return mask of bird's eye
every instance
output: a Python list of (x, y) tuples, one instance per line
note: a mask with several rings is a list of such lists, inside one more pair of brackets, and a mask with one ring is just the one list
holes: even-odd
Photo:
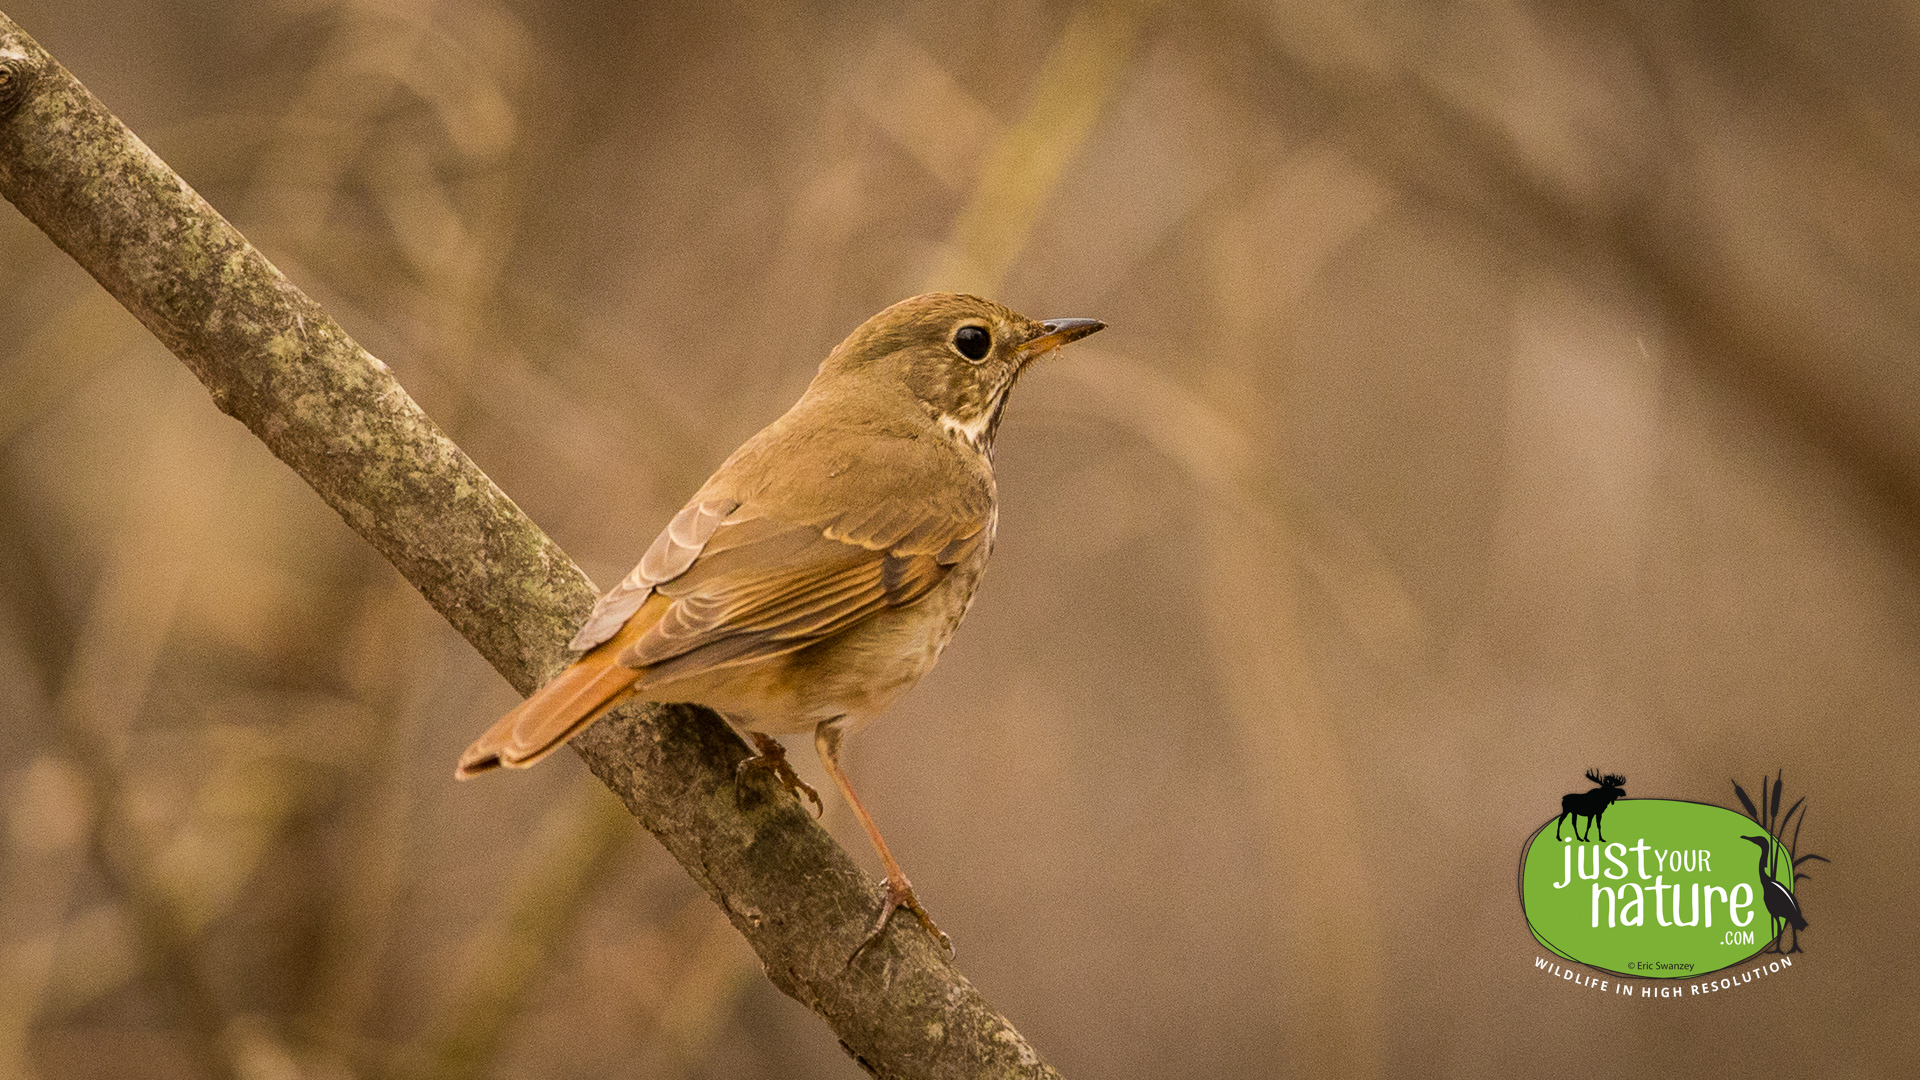
[(953, 341), (954, 347), (968, 360), (977, 362), (985, 358), (991, 347), (991, 336), (985, 328), (971, 324), (961, 327), (956, 331)]

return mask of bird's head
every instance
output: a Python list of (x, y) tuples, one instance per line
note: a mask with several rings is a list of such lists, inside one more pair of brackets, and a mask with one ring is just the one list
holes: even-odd
[(871, 317), (837, 346), (822, 365), (816, 386), (872, 385), (909, 396), (947, 436), (981, 454), (990, 454), (1000, 415), (1012, 386), (1029, 362), (1059, 347), (1104, 328), (1105, 323), (1090, 319), (1032, 320), (991, 301), (965, 294), (931, 293), (901, 301)]

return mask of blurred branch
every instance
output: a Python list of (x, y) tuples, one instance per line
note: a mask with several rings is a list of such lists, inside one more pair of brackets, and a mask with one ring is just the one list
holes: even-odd
[[(1881, 527), (1911, 555), (1920, 548), (1920, 451), (1899, 408), (1888, 408), (1882, 384), (1850, 385), (1838, 375), (1840, 356), (1887, 364), (1902, 362), (1910, 350), (1915, 314), (1911, 301), (1822, 313), (1820, 325), (1785, 301), (1803, 297), (1773, 288), (1733, 258), (1728, 240), (1712, 233), (1711, 193), (1688, 190), (1701, 132), (1683, 130), (1660, 146), (1665, 171), (1645, 178), (1636, 194), (1620, 199), (1589, 198), (1531, 164), (1511, 131), (1450, 93), (1427, 59), (1393, 56), (1400, 37), (1382, 31), (1376, 64), (1346, 64), (1328, 59), (1276, 29), (1258, 8), (1229, 2), (1209, 9), (1246, 41), (1264, 43), (1265, 77), (1254, 84), (1280, 114), (1300, 117), (1418, 200), (1518, 252), (1582, 273), (1609, 272), (1639, 288), (1687, 345), (1682, 357), (1709, 378), (1757, 402), (1782, 425), (1844, 466), (1858, 482)], [(1684, 114), (1670, 85), (1678, 44), (1669, 26), (1634, 24), (1642, 16), (1610, 12), (1634, 40), (1670, 127), (1698, 118)]]
[(932, 274), (930, 287), (983, 294), (993, 294), (1025, 246), (1045, 200), (1075, 158), (1114, 95), (1134, 49), (1141, 22), (1151, 0), (1098, 0), (1080, 5), (1041, 65), (1032, 100), (1022, 118), (994, 140), (969, 201), (956, 219), (943, 261)]
[(1310, 514), (1305, 493), (1268, 475), (1253, 441), (1225, 412), (1143, 364), (1085, 345), (1053, 363), (1070, 386), (1061, 405), (1123, 428), (1181, 467), (1202, 495), (1203, 612), (1221, 675), (1217, 683), (1247, 751), (1242, 764), (1257, 782), (1248, 810), (1259, 814), (1276, 837), (1290, 833), (1317, 838), (1310, 883), (1284, 875), (1299, 872), (1294, 858), (1274, 857), (1270, 864), (1279, 881), (1265, 896), (1285, 908), (1275, 915), (1277, 946), (1288, 971), (1292, 1060), (1306, 1075), (1376, 1076), (1382, 1072), (1379, 924), (1353, 770), (1314, 665), (1291, 557), (1326, 589), (1356, 632), (1386, 655), (1400, 660), (1425, 649), (1420, 613), (1383, 560), (1361, 543), (1330, 543), (1323, 514)]
[(635, 1075), (665, 1078), (700, 1076), (731, 1009), (747, 988), (751, 970), (720, 924), (688, 908), (673, 918), (670, 925), (686, 929), (690, 944), (682, 953), (642, 1047)]
[(352, 1061), (360, 1044), (360, 1028), (378, 983), (380, 965), (392, 941), (395, 905), (406, 863), (411, 807), (404, 765), (419, 725), (421, 700), (408, 692), (413, 677), (445, 660), (437, 637), (422, 633), (428, 614), (417, 609), (410, 589), (400, 582), (384, 582), (368, 590), (362, 617), (373, 629), (359, 650), (363, 657), (354, 680), (354, 696), (365, 705), (367, 747), (355, 755), (345, 810), (347, 860), (320, 884), (328, 920), (318, 948), (302, 1028), (324, 1053), (339, 1061)]
[[(0, 14), (0, 191), (122, 303), (207, 385), (217, 406), (243, 422), (409, 580), (517, 690), (528, 692), (566, 660), (565, 643), (596, 597), (592, 583), (430, 420), (381, 363), (361, 348), (12, 21)], [(875, 1074), (935, 1078), (1058, 1075), (911, 924), (896, 928), (855, 967), (847, 964), (878, 903), (866, 875), (806, 812), (786, 798), (736, 802), (733, 766), (748, 754), (742, 741), (711, 711), (682, 706), (621, 709), (574, 741), (576, 751), (722, 908), (760, 956), (773, 983), (823, 1017), (859, 1063)]]
[(76, 881), (84, 862), (84, 841), (90, 829), (82, 782), (68, 762), (53, 754), (42, 754), (5, 778), (4, 833), (0, 835), (0, 1080), (30, 1080), (37, 1075), (31, 1064), (30, 1042), (36, 1022), (47, 1005)]
[(594, 884), (609, 867), (619, 842), (629, 835), (629, 816), (621, 804), (596, 787), (587, 786), (569, 803), (550, 812), (523, 860), (523, 870), (495, 922), (474, 937), (479, 950), (472, 967), (444, 1017), (426, 1039), (426, 1059), (403, 1074), (436, 1080), (467, 1080), (487, 1074), (509, 1024), (561, 934), (573, 925)]
[(10, 455), (0, 453), (0, 583), (4, 588), (0, 610), (14, 623), (15, 639), (41, 675), (43, 692), (51, 698), (62, 679), (63, 669), (72, 655), (78, 630), (60, 601), (41, 556), (39, 546), (28, 525), (21, 492)]
[(21, 369), (0, 391), (0, 447), (8, 442), (81, 386), (137, 336), (138, 330), (112, 309), (111, 298), (87, 291), (34, 328), (19, 345), (18, 355), (38, 358), (39, 364)]
[[(41, 636), (63, 648), (36, 650), (46, 688), (57, 697), (49, 709), (81, 781), (95, 861), (132, 914), (150, 977), (181, 1013), (189, 1049), (206, 1074), (220, 1080), (238, 1075), (225, 1041), (229, 1021), (195, 945), (195, 930), (154, 873), (153, 851), (128, 812), (129, 779), (124, 764), (125, 718), (145, 697), (158, 654), (178, 606), (188, 560), (177, 551), (157, 550), (188, 546), (176, 521), (141, 521), (160, 537), (145, 537), (118, 553), (117, 564), (103, 573), (85, 622), (77, 625), (54, 599), (54, 589), (24, 530), (7, 529), (20, 544), (6, 579), (10, 595), (26, 597), (31, 609), (18, 611), (25, 640)], [(0, 505), (16, 502), (9, 473), (0, 465)], [(179, 510), (172, 502), (156, 509), (162, 517)]]
[(196, 947), (194, 930), (151, 874), (151, 854), (129, 818), (125, 799), (128, 778), (103, 741), (88, 731), (85, 723), (63, 714), (63, 732), (84, 777), (94, 828), (93, 845), (98, 865), (127, 904), (143, 950), (145, 966), (156, 982), (176, 999), (191, 1050), (206, 1074), (221, 1080), (239, 1076), (226, 1045), (229, 1021)]

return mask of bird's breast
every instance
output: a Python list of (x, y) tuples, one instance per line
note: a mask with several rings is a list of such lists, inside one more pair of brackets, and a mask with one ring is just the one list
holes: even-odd
[(883, 609), (837, 635), (743, 675), (760, 687), (749, 701), (706, 700), (748, 729), (772, 733), (809, 731), (817, 723), (844, 718), (843, 728), (851, 732), (865, 726), (933, 668), (970, 606), (992, 547), (992, 519), (983, 542), (921, 599), (904, 607)]

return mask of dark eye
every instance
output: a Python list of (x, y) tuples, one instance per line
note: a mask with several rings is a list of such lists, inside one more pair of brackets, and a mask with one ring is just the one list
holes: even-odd
[(987, 330), (977, 325), (965, 325), (956, 331), (953, 341), (954, 346), (963, 356), (972, 361), (983, 360), (991, 348), (992, 340)]

